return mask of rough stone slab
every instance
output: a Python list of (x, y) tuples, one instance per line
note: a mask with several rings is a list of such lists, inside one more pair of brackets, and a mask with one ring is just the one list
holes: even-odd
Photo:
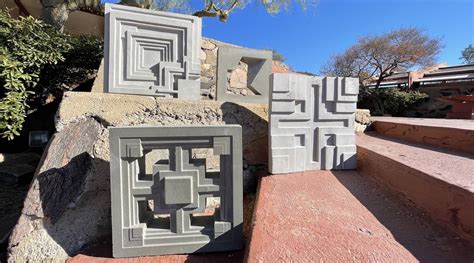
[(472, 262), (474, 258), (474, 245), (465, 241), (443, 229), (420, 211), (404, 203), (396, 196), (392, 195), (383, 188), (354, 171), (308, 171), (284, 175), (268, 176), (261, 179), (256, 202), (252, 233), (245, 262), (253, 263), (262, 262)]
[[(178, 98), (184, 94), (199, 94), (192, 99), (200, 99), (199, 79), (200, 75), (201, 29), (201, 19), (194, 16), (165, 12), (155, 11), (121, 5), (105, 4), (105, 91), (112, 93), (124, 93)], [(198, 84), (175, 81), (179, 79), (193, 81)]]
[[(241, 127), (237, 125), (227, 125), (223, 126), (185, 126), (131, 127), (109, 128), (110, 133), (112, 213), (113, 257), (125, 257), (233, 250), (241, 249), (242, 243), (243, 219), (242, 158), (242, 136)], [(213, 149), (215, 155), (220, 157), (219, 176), (209, 177), (205, 159), (193, 158), (192, 150), (203, 148)], [(147, 172), (139, 164), (146, 154), (154, 150), (165, 150), (169, 152), (169, 157), (158, 161), (152, 165), (153, 170), (149, 179), (139, 176)], [(194, 222), (192, 214), (205, 212), (206, 206), (206, 198), (220, 197), (219, 213), (211, 217), (202, 217), (199, 222), (206, 219), (206, 224)], [(153, 200), (153, 208), (149, 212), (147, 202)], [(168, 219), (154, 217), (168, 215)]]
[(266, 164), (268, 160), (268, 109), (266, 105), (258, 104), (231, 103), (211, 101), (192, 101), (177, 99), (172, 100), (161, 98), (104, 93), (66, 92), (57, 115), (56, 129), (60, 130), (65, 126), (72, 122), (89, 117), (95, 118), (105, 125), (115, 126), (152, 125), (212, 125), (237, 124), (242, 125), (244, 158), (251, 164)]
[(413, 143), (371, 134), (369, 135), (357, 135), (357, 144), (359, 168), (361, 172), (385, 185), (402, 196), (421, 209), (428, 215), (441, 224), (469, 240), (474, 241), (474, 173), (473, 166), (474, 154), (463, 153), (425, 145)]
[(101, 131), (99, 123), (93, 119), (82, 119), (70, 124), (61, 131), (53, 136), (43, 155), (25, 200), (22, 212), (9, 240), (8, 253), (9, 262), (39, 262), (63, 260), (96, 237), (110, 233), (107, 228), (100, 227), (109, 215), (110, 199), (108, 193), (100, 187), (102, 181), (107, 179), (100, 176), (103, 161), (94, 154), (94, 149)]
[(332, 169), (354, 169), (356, 165), (356, 153), (354, 123), (358, 90), (358, 79), (352, 78), (315, 77), (292, 74), (274, 73), (272, 79), (272, 92), (270, 102), (270, 123), (269, 140), (271, 149), (269, 153), (269, 171), (274, 174), (309, 170)]
[[(268, 104), (270, 85), (270, 75), (272, 71), (272, 51), (258, 50), (241, 48), (230, 46), (221, 46), (218, 50), (217, 75), (217, 100), (222, 101), (256, 103)], [(229, 71), (236, 68), (241, 60), (248, 65), (248, 70), (247, 87), (252, 90), (255, 95), (241, 96), (243, 95), (231, 94), (227, 93), (227, 75)]]

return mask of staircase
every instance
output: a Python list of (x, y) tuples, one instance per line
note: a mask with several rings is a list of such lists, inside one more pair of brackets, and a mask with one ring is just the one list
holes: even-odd
[(441, 119), (429, 119), (407, 118), (381, 117), (374, 117), (370, 119), (373, 121), (372, 126), (378, 135), (384, 135), (393, 138), (425, 145), (440, 147), (453, 150), (459, 152), (474, 153), (474, 121), (467, 120)]
[(376, 180), (420, 209), (440, 224), (448, 228), (468, 240), (474, 241), (474, 121), (466, 120), (440, 120), (397, 118), (375, 118), (373, 125), (375, 132), (358, 136), (357, 141), (359, 173)]
[(240, 251), (208, 254), (147, 257), (128, 259), (110, 259), (110, 255), (101, 254), (110, 250), (110, 243), (97, 247), (97, 253), (90, 252), (71, 258), (70, 262), (284, 262), (467, 262), (474, 262), (474, 141), (474, 121), (408, 119), (404, 118), (374, 118), (373, 131), (357, 136), (358, 171), (312, 171), (281, 175), (269, 175), (261, 178), (254, 206), (252, 197), (244, 199), (244, 235), (247, 239), (246, 247)]
[(426, 262), (474, 262), (474, 122), (465, 120), (439, 120), (396, 118), (374, 118), (373, 132), (357, 136), (358, 171), (316, 171), (264, 177), (260, 183), (252, 225), (253, 229), (246, 256), (247, 262), (302, 262), (335, 261)]

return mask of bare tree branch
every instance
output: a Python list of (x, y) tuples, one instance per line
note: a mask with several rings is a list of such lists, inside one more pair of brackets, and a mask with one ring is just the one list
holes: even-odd
[(383, 80), (397, 72), (403, 70), (407, 70), (416, 66), (423, 67), (434, 63), (436, 57), (442, 48), (442, 44), (440, 38), (431, 38), (425, 34), (422, 30), (415, 28), (404, 28), (379, 36), (362, 38), (350, 48), (343, 53), (332, 57), (330, 61), (321, 69), (322, 73), (332, 75), (358, 77), (361, 85), (367, 85), (370, 80), (375, 81), (377, 89)]

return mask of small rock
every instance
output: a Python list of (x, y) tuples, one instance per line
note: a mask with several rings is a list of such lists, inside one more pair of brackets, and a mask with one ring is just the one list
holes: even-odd
[(212, 66), (211, 64), (203, 64), (202, 63), (201, 68), (203, 71), (207, 71), (211, 70)]
[(212, 50), (216, 48), (216, 45), (210, 41), (206, 39), (202, 39), (201, 44), (201, 48), (205, 50)]
[(369, 124), (370, 122), (370, 110), (366, 109), (357, 109), (356, 111), (355, 118), (356, 122), (360, 123), (361, 124)]
[(354, 127), (356, 133), (364, 133), (366, 130), (368, 126), (368, 125), (361, 124), (357, 122), (355, 122)]

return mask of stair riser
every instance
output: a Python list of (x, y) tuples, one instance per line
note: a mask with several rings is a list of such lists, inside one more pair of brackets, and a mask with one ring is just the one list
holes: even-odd
[(358, 169), (360, 173), (377, 181), (391, 190), (400, 195), (406, 200), (413, 204), (424, 212), (440, 224), (455, 232), (467, 240), (474, 242), (474, 194), (466, 190), (439, 180), (413, 168), (407, 166), (390, 158), (383, 156), (363, 147), (357, 146)]
[(440, 147), (447, 148), (447, 149), (461, 151), (469, 153), (474, 153), (474, 131), (453, 128), (439, 127), (435, 127), (416, 125), (396, 123), (381, 121), (375, 121), (372, 125), (373, 129), (379, 134), (407, 141)]

